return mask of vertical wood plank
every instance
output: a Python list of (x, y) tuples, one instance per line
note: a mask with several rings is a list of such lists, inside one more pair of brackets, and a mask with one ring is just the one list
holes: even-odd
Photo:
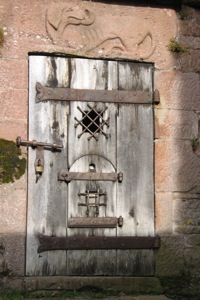
[[(80, 120), (83, 114), (77, 110), (78, 105), (84, 111), (88, 111), (87, 103), (77, 102), (70, 103), (69, 141), (69, 163), (70, 171), (83, 172), (88, 171), (90, 159), (95, 164), (98, 172), (115, 172), (116, 162), (116, 106), (110, 103), (103, 104), (98, 102), (96, 110), (101, 111), (106, 107), (108, 107), (104, 114), (104, 119), (109, 118), (110, 124), (109, 128), (105, 128), (105, 132), (109, 135), (107, 139), (103, 134), (98, 134), (98, 142), (93, 138), (88, 141), (89, 133), (84, 133), (79, 139), (78, 136), (82, 131), (81, 126), (74, 128), (74, 117)], [(68, 275), (102, 275), (104, 274), (111, 275), (116, 275), (116, 263), (116, 250), (84, 250), (80, 251), (68, 251)], [(106, 61), (93, 60), (73, 59), (71, 62), (71, 83), (70, 87), (74, 88), (93, 89), (97, 90), (107, 89), (108, 79), (108, 66)], [(100, 208), (100, 216), (116, 216), (116, 183), (108, 182), (97, 182), (108, 194), (108, 203), (106, 209)], [(73, 235), (80, 234), (89, 236), (92, 235), (103, 235), (107, 236), (116, 234), (116, 229), (67, 229), (68, 235)], [(78, 216), (77, 207), (73, 207), (72, 200), (77, 191), (85, 189), (87, 182), (73, 182), (69, 184), (69, 216)], [(109, 79), (110, 84), (109, 88), (112, 88), (111, 79)], [(83, 208), (81, 214), (79, 208), (79, 214), (83, 216)], [(93, 107), (95, 103), (88, 103)]]
[[(108, 103), (103, 104), (98, 102), (97, 109), (100, 110), (104, 108), (105, 106), (109, 108), (104, 113), (104, 119), (110, 118), (109, 122), (110, 124), (109, 128), (105, 125), (105, 132), (110, 136), (106, 139), (103, 134), (99, 134), (99, 140), (97, 141), (93, 138), (88, 141), (89, 133), (85, 133), (79, 140), (78, 135), (82, 132), (82, 128), (80, 125), (75, 129), (75, 123), (74, 117), (76, 117), (79, 121), (82, 117), (82, 113), (77, 109), (78, 105), (83, 111), (89, 111), (88, 104), (93, 107), (96, 104), (91, 102), (86, 103), (75, 101), (70, 104), (70, 112), (73, 117), (70, 121), (69, 126), (69, 150), (69, 168), (74, 161), (78, 158), (83, 155), (94, 154), (98, 154), (104, 156), (106, 152), (106, 156), (108, 160), (109, 159), (114, 166), (116, 166), (116, 135), (112, 131), (116, 125), (115, 114), (116, 110), (116, 106), (110, 102), (109, 106)], [(72, 59), (71, 62), (71, 83), (69, 87), (79, 89), (93, 89), (97, 90), (102, 90), (107, 89), (107, 72), (108, 68), (107, 66), (107, 62), (98, 60)], [(81, 141), (81, 147), (79, 146)]]
[[(103, 275), (104, 273), (107, 275), (112, 275), (116, 274), (116, 263), (113, 262), (114, 258), (112, 254), (117, 252), (114, 250), (78, 250), (74, 251), (68, 251), (68, 275)], [(106, 207), (102, 206), (99, 207), (99, 217), (113, 217), (116, 213), (115, 201), (116, 197), (116, 183), (112, 182), (106, 182), (97, 181), (99, 182), (77, 181), (73, 181), (69, 183), (68, 190), (68, 218), (73, 217), (87, 217), (86, 212), (86, 207), (78, 206), (78, 202), (85, 202), (85, 197), (79, 197), (78, 192), (85, 192), (87, 184), (88, 186), (95, 187), (97, 183), (101, 191), (107, 193), (107, 203)], [(115, 170), (109, 161), (97, 155), (88, 155), (81, 158), (74, 163), (70, 170), (72, 172), (87, 172), (89, 164), (92, 163), (96, 166), (96, 172), (114, 172)], [(74, 228), (72, 229), (68, 228), (68, 235), (82, 235), (91, 236), (106, 235), (104, 236), (112, 235), (116, 235), (116, 229), (101, 229), (95, 228), (91, 229), (83, 228)], [(91, 209), (90, 216), (95, 216)], [(101, 198), (100, 202), (103, 202), (103, 198)]]
[(117, 194), (119, 199), (124, 199), (124, 201), (118, 201), (117, 206), (119, 210), (124, 213), (123, 217), (125, 218), (123, 227), (118, 230), (120, 235), (154, 236), (154, 200), (153, 177), (153, 121), (152, 106), (122, 105), (119, 110), (119, 114), (117, 122), (118, 130), (117, 159), (117, 170), (124, 173), (124, 179), (122, 183), (118, 183), (118, 190)]
[[(153, 177), (153, 108), (149, 105), (135, 105), (125, 104), (119, 106), (119, 114), (117, 120), (117, 169), (124, 173), (124, 178), (123, 182), (118, 184), (117, 191), (118, 198), (117, 207), (122, 213), (124, 220), (123, 227), (117, 229), (118, 236), (154, 236), (154, 200)], [(117, 250), (117, 275), (124, 275), (151, 276), (154, 274), (154, 255), (153, 250)], [(119, 63), (119, 88), (123, 90), (138, 90), (152, 91), (152, 79), (151, 68), (146, 68), (140, 65), (125, 63)]]
[(152, 80), (153, 65), (151, 64), (142, 63), (126, 62), (119, 62), (118, 66), (119, 72), (119, 84), (118, 89), (121, 90), (131, 90), (135, 91), (137, 90), (149, 92), (152, 92), (153, 87)]
[[(37, 235), (41, 233), (49, 235), (66, 236), (66, 186), (57, 181), (57, 172), (62, 168), (64, 164), (67, 166), (67, 154), (66, 150), (67, 138), (67, 121), (68, 107), (67, 103), (62, 104), (55, 102), (35, 103), (36, 94), (35, 85), (37, 81), (44, 85), (55, 86), (67, 84), (68, 72), (68, 64), (65, 58), (62, 59), (62, 63), (60, 58), (54, 59), (52, 57), (36, 56), (30, 56), (29, 65), (29, 139), (46, 142), (53, 143), (63, 144), (64, 148), (61, 152), (44, 150), (44, 172), (36, 184), (36, 180), (34, 164), (36, 156), (36, 150), (29, 148), (28, 179), (28, 205), (27, 228), (27, 242), (26, 265), (26, 275), (61, 275), (66, 273), (66, 255), (65, 251), (61, 251), (45, 252), (39, 255), (37, 252), (38, 242)], [(57, 71), (62, 64), (62, 71)]]

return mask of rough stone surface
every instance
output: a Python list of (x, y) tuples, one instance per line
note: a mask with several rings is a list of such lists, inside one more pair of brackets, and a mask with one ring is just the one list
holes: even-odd
[(156, 230), (157, 234), (162, 234), (171, 233), (173, 232), (172, 223), (173, 200), (173, 194), (171, 193), (156, 193), (155, 198), (155, 204), (156, 224)]
[(200, 213), (199, 215), (200, 209), (200, 198), (198, 194), (193, 194), (195, 195), (190, 195), (190, 197), (182, 195), (179, 199), (177, 195), (174, 200), (173, 213), (174, 228), (175, 232), (189, 234), (200, 233)]
[(179, 277), (183, 276), (185, 270), (184, 249), (184, 236), (182, 235), (168, 235), (164, 236), (163, 234), (161, 242), (161, 246), (158, 252), (157, 251), (156, 268), (156, 275), (160, 277)]
[(4, 90), (13, 89), (27, 89), (28, 83), (28, 69), (27, 60), (4, 59), (3, 56), (0, 60), (0, 66), (1, 70), (0, 74), (1, 90), (4, 89)]
[[(138, 295), (136, 296), (126, 296), (104, 297), (100, 299), (103, 300), (164, 300), (171, 299), (163, 295), (152, 295), (154, 296), (148, 295)], [(75, 297), (77, 298), (73, 298), (73, 300), (83, 300), (86, 298), (79, 297)], [(54, 297), (54, 300), (61, 300), (64, 298)], [(100, 298), (93, 297), (92, 299), (94, 300), (98, 300)], [(72, 298), (68, 298), (68, 297), (64, 299), (66, 300), (70, 300)], [(28, 298), (31, 300), (36, 300), (36, 298)], [(43, 300), (49, 300), (49, 298), (43, 298)]]
[(179, 24), (181, 31), (181, 35), (186, 36), (191, 36), (195, 37), (195, 38), (200, 36), (200, 24), (199, 22), (200, 18), (200, 14), (199, 10), (193, 8), (187, 7), (189, 6), (184, 6), (181, 11), (180, 14), (180, 19)]
[(68, 277), (51, 276), (49, 277), (26, 277), (24, 280), (24, 284), (25, 290), (30, 291), (38, 289), (59, 290), (65, 289), (68, 290), (78, 290), (85, 287), (98, 287), (104, 289), (104, 290), (112, 288), (115, 291), (119, 291), (139, 293), (147, 293), (153, 292), (162, 293), (162, 288), (160, 284), (159, 280), (153, 277), (113, 277)]
[(0, 207), (1, 214), (0, 223), (1, 232), (0, 235), (4, 242), (4, 272), (8, 275), (24, 275), (25, 253), (25, 234), (26, 230), (25, 226), (26, 222), (26, 191), (23, 186), (25, 181), (25, 175), (23, 178), (18, 181), (17, 184), (5, 184), (0, 187), (0, 200), (1, 198)]
[(21, 137), (26, 139), (27, 135), (27, 121), (14, 119), (8, 119), (0, 118), (0, 136), (5, 139), (7, 140), (11, 140), (15, 141), (17, 136), (19, 136), (20, 134)]
[(182, 110), (189, 111), (196, 110), (200, 110), (200, 96), (199, 73), (183, 73), (179, 71), (165, 71), (161, 72), (155, 72), (155, 88), (159, 90), (160, 94), (161, 102), (157, 108), (165, 108)]
[(186, 139), (190, 140), (193, 138), (198, 136), (198, 126), (199, 116), (194, 111), (180, 110), (175, 110), (167, 108), (162, 108), (164, 109), (156, 109), (155, 112), (155, 129), (156, 127), (155, 137), (159, 139), (163, 138), (178, 139)]
[(181, 58), (181, 67), (184, 73), (185, 72), (199, 72), (200, 70), (200, 50), (194, 49), (196, 50), (191, 49), (190, 51), (189, 49), (189, 54), (185, 55)]
[(0, 89), (0, 118), (2, 119), (4, 118), (8, 120), (19, 120), (23, 122), (27, 122), (27, 101), (28, 99), (27, 90), (19, 89)]
[(0, 290), (3, 291), (24, 291), (24, 287), (23, 278), (21, 277), (22, 278), (14, 277), (0, 277)]
[(178, 140), (172, 139), (158, 139), (155, 144), (155, 154), (157, 158), (155, 162), (155, 172), (156, 192), (174, 192), (172, 191), (180, 192), (188, 192), (192, 190), (195, 192), (199, 192), (199, 166), (200, 162), (199, 158), (195, 155), (192, 149), (191, 141)]

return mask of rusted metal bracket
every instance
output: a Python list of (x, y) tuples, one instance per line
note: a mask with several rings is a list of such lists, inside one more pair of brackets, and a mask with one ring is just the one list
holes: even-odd
[(153, 101), (155, 105), (161, 104), (160, 103), (160, 94), (158, 90), (155, 90), (153, 94)]
[[(82, 132), (79, 135), (78, 133), (78, 138), (79, 138), (86, 132), (87, 132), (91, 135), (88, 138), (89, 141), (92, 137), (96, 139), (97, 142), (98, 140), (98, 133), (99, 133), (103, 134), (107, 139), (109, 135), (104, 131), (104, 128), (105, 124), (108, 128), (110, 126), (109, 121), (109, 117), (106, 121), (103, 117), (104, 112), (109, 108), (106, 105), (103, 110), (99, 112), (96, 107), (96, 103), (93, 107), (89, 104), (87, 104), (87, 106), (87, 107), (91, 110), (87, 111), (82, 110), (78, 105), (77, 109), (82, 113), (82, 117), (81, 120), (80, 120), (75, 117), (76, 124), (74, 125), (76, 129), (78, 125), (81, 125), (83, 128)], [(91, 126), (92, 124), (95, 128), (96, 129), (92, 131), (90, 130)], [(84, 120), (89, 120), (88, 124), (86, 125), (85, 126)], [(91, 118), (90, 115), (92, 113), (96, 116), (93, 118)], [(101, 122), (98, 121), (101, 120)]]
[(36, 182), (38, 181), (44, 170), (44, 146), (37, 146), (36, 151), (36, 157), (34, 165), (35, 167), (36, 178)]
[(50, 148), (53, 150), (57, 150), (63, 148), (63, 145), (51, 143), (38, 142), (35, 140), (30, 141), (24, 140), (23, 141), (19, 135), (16, 140), (16, 144), (18, 147), (23, 146), (31, 146), (32, 148), (36, 148), (36, 157), (34, 165), (35, 167), (36, 179), (36, 183), (44, 171), (44, 149), (46, 148)]
[[(84, 196), (85, 198), (85, 202), (80, 202), (79, 201), (78, 206), (85, 206), (86, 208), (86, 214), (88, 218), (89, 216), (91, 207), (92, 208), (93, 208), (95, 213), (95, 217), (98, 217), (99, 213), (99, 210), (100, 206), (107, 206), (107, 193), (105, 192), (101, 192), (98, 186), (97, 189), (98, 190), (91, 190), (87, 187), (86, 191), (82, 193), (78, 193), (78, 196)], [(100, 201), (100, 197), (101, 197), (104, 196), (103, 202)], [(90, 203), (90, 198), (93, 201), (91, 202)]]
[(153, 237), (149, 237), (143, 236), (139, 237), (121, 236), (120, 237), (112, 236), (107, 237), (105, 236), (88, 236), (90, 237), (82, 236), (78, 236), (56, 237), (52, 237), (44, 235), (39, 234), (38, 237), (40, 244), (37, 251), (39, 253), (46, 251), (57, 250), (83, 250), (106, 249), (156, 249), (160, 247), (160, 237), (157, 236)]
[[(73, 217), (75, 218), (70, 218), (68, 221), (68, 227), (71, 228), (115, 228), (118, 226), (116, 225), (123, 226), (121, 225), (119, 225), (119, 219), (120, 218), (114, 217)], [(120, 219), (121, 221), (121, 218)]]
[(61, 181), (65, 181), (68, 183), (73, 180), (77, 180), (94, 181), (115, 181), (122, 182), (123, 178), (123, 173), (119, 172), (120, 173), (109, 173), (91, 172), (70, 172), (63, 170), (58, 173), (58, 180)]
[(133, 91), (111, 90), (92, 90), (82, 89), (60, 88), (62, 87), (54, 88), (44, 86), (37, 82), (36, 85), (37, 94), (36, 98), (36, 102), (51, 100), (68, 101), (77, 101), (100, 102), (107, 102), (124, 103), (147, 104), (152, 103), (153, 99), (152, 100), (153, 96), (151, 92), (139, 91)]
[(38, 142), (35, 140), (30, 141), (24, 140), (23, 141), (19, 135), (16, 140), (16, 143), (18, 147), (22, 145), (23, 146), (30, 146), (34, 148), (35, 148), (39, 146), (43, 146), (45, 148), (52, 148), (52, 150), (58, 149), (62, 149), (63, 147), (63, 145), (59, 144), (52, 143)]

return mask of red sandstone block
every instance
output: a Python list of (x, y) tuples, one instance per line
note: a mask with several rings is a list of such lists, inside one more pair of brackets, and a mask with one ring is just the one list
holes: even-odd
[(24, 138), (28, 137), (27, 136), (27, 123), (24, 121), (17, 120), (13, 119), (0, 119), (0, 138), (5, 138), (3, 139), (11, 140), (15, 141), (18, 135)]
[(156, 232), (160, 234), (161, 233), (163, 234), (168, 233), (172, 233), (173, 229), (172, 230), (173, 204), (173, 198), (172, 200), (173, 194), (171, 193), (156, 193), (155, 196), (155, 212), (156, 228)]
[(0, 190), (0, 194), (1, 202), (0, 206), (1, 210), (0, 216), (1, 220), (2, 223), (3, 221), (3, 229), (1, 226), (1, 233), (9, 234), (8, 233), (22, 234), (25, 232), (26, 224), (26, 188), (22, 189), (16, 189), (15, 184), (16, 183), (10, 183), (8, 184), (4, 184), (4, 185)]
[(180, 191), (184, 192), (188, 191), (193, 190), (193, 192), (199, 192), (200, 188), (199, 183), (200, 179), (200, 175), (199, 171), (200, 167), (200, 160), (195, 154), (192, 149), (191, 141), (178, 140), (172, 139), (168, 139), (162, 140), (163, 139), (155, 141), (155, 188), (156, 192), (169, 192)]
[(158, 89), (160, 93), (160, 98), (161, 102), (158, 108), (182, 109), (185, 110), (200, 110), (200, 91), (199, 78), (199, 74), (195, 73), (182, 73), (178, 71), (163, 71), (161, 72), (155, 72), (155, 89)]
[(0, 62), (0, 87), (4, 89), (27, 89), (28, 85), (28, 67), (27, 60), (4, 59), (3, 59), (1, 59)]
[(0, 90), (0, 118), (12, 118), (20, 120), (27, 120), (27, 116), (28, 106), (27, 101), (28, 103), (28, 91), (26, 90), (19, 90), (15, 89), (13, 90)]
[[(200, 70), (200, 50), (194, 50), (190, 49), (188, 54), (183, 56), (181, 60), (182, 62), (182, 68), (183, 72), (199, 72)], [(194, 40), (194, 37), (193, 38)], [(194, 46), (195, 48), (195, 45)]]
[(170, 138), (181, 139), (191, 139), (198, 136), (198, 121), (199, 117), (198, 116), (195, 112), (191, 111), (175, 110), (162, 108), (160, 109), (156, 109), (155, 112), (155, 137), (158, 138), (166, 137)]

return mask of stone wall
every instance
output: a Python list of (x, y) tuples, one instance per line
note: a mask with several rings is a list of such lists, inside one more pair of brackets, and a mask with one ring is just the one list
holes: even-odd
[[(14, 141), (18, 135), (27, 138), (28, 66), (28, 54), (49, 53), (57, 55), (68, 55), (99, 58), (124, 59), (138, 61), (153, 62), (155, 66), (154, 79), (155, 88), (160, 91), (160, 104), (155, 106), (155, 185), (156, 231), (161, 237), (161, 248), (157, 251), (156, 270), (156, 276), (160, 278), (190, 277), (196, 283), (200, 275), (199, 237), (200, 229), (200, 187), (199, 183), (200, 175), (200, 159), (198, 155), (200, 106), (200, 86), (199, 82), (200, 60), (200, 12), (196, 9), (185, 6), (179, 11), (170, 8), (111, 4), (89, 1), (58, 1), (40, 0), (36, 1), (10, 0), (2, 0), (0, 6), (0, 24), (4, 33), (4, 42), (0, 52), (0, 138)], [(26, 192), (27, 179), (26, 174), (13, 183), (0, 184), (0, 286), (6, 287), (7, 278), (23, 278), (25, 265), (26, 209), (27, 205)], [(78, 18), (70, 20), (68, 25), (63, 23), (64, 17), (67, 18), (69, 12)], [(14, 287), (22, 289), (23, 280), (18, 283), (17, 279), (12, 281)], [(172, 52), (168, 49), (174, 37), (175, 47)], [(27, 155), (24, 147), (23, 156)]]

